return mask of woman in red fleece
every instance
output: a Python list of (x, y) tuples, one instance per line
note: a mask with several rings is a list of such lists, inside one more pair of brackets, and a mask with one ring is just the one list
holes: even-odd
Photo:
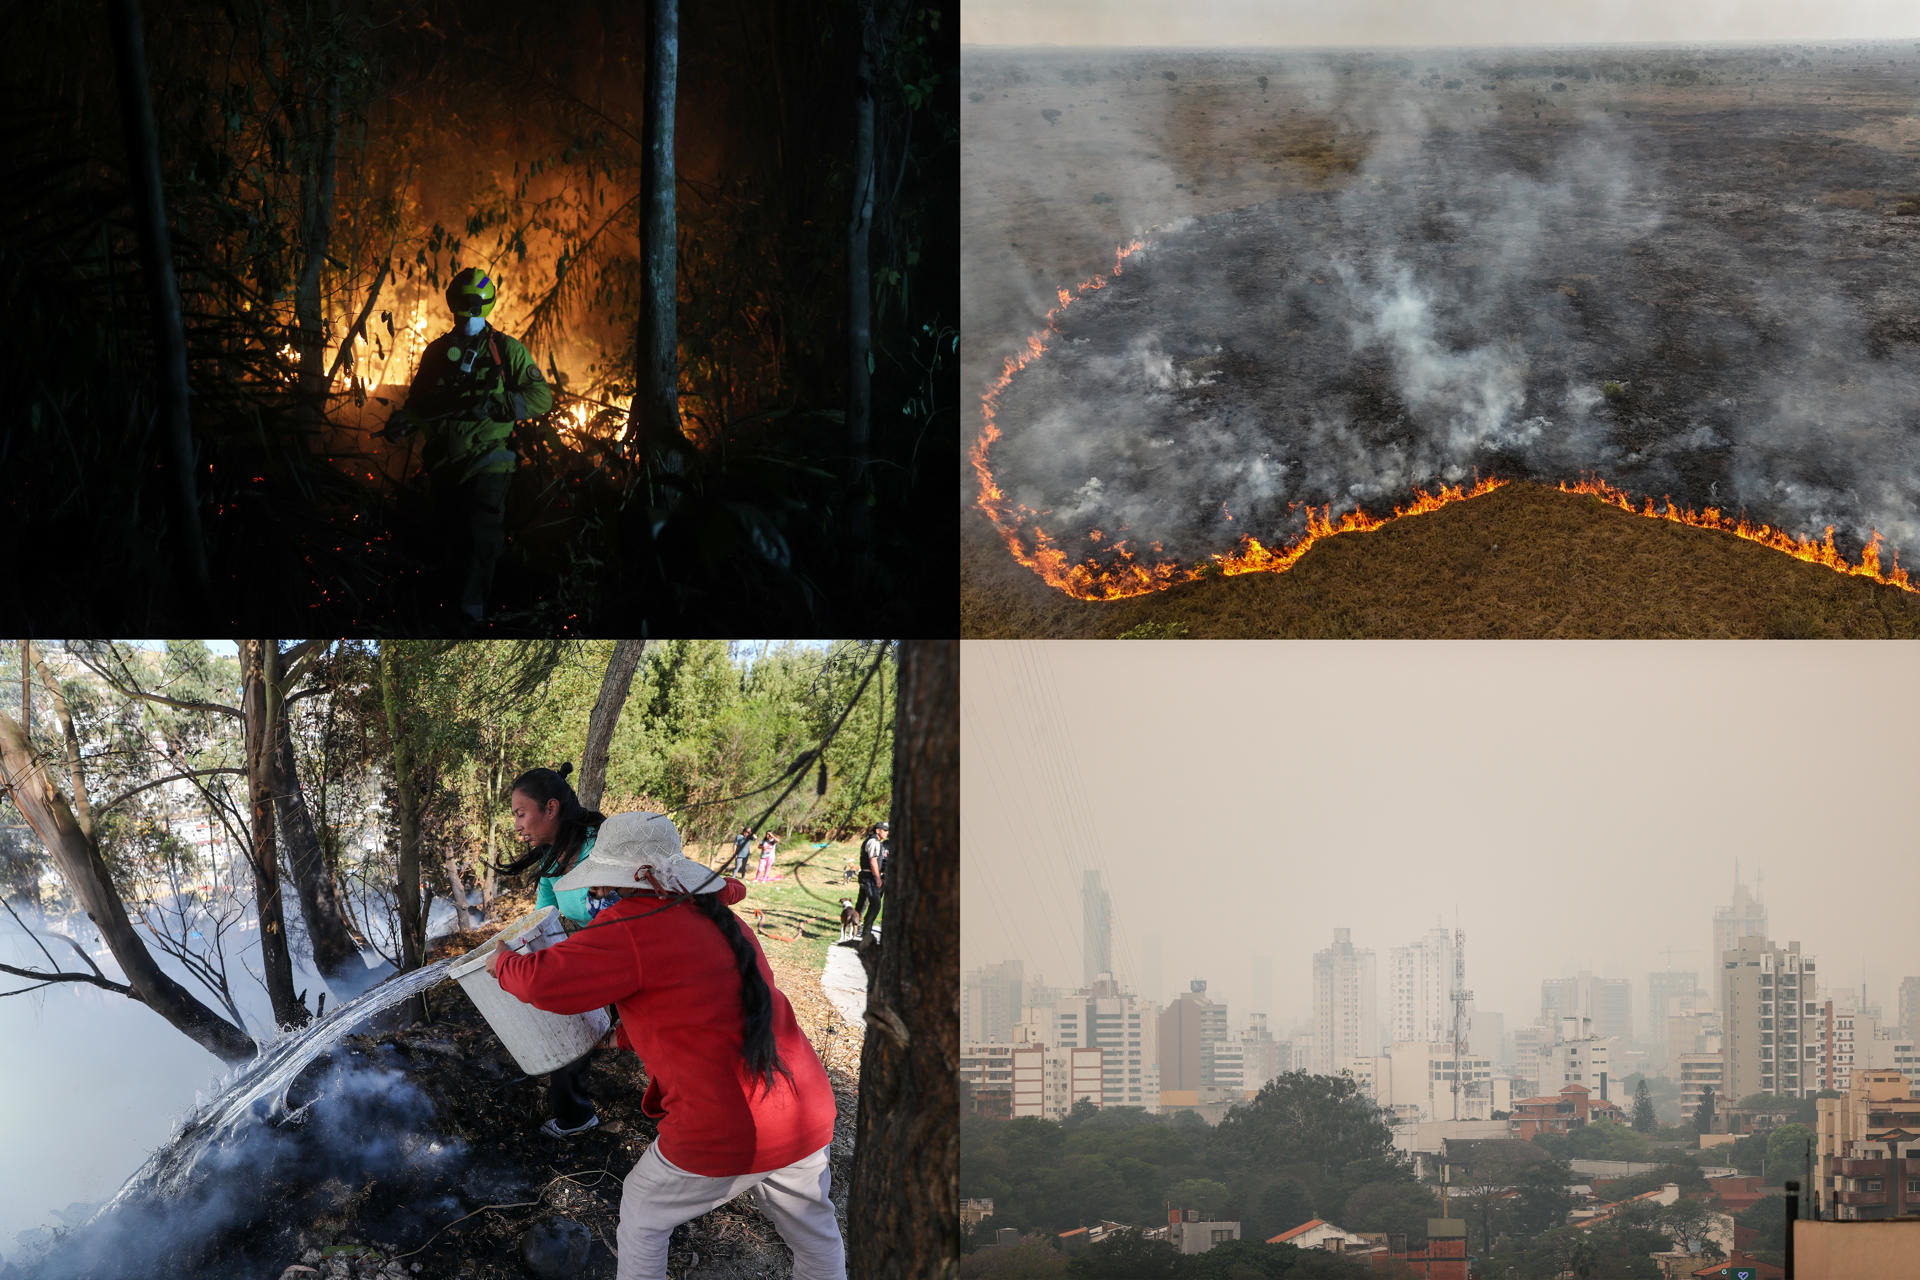
[(556, 893), (591, 887), (618, 889), (621, 900), (565, 940), (545, 950), (523, 955), (496, 948), (488, 963), (502, 989), (535, 1007), (567, 1015), (614, 1003), (620, 1014), (619, 1043), (640, 1055), (651, 1077), (641, 1108), (657, 1122), (659, 1136), (626, 1179), (619, 1228), (619, 1280), (665, 1280), (668, 1237), (675, 1226), (751, 1190), (794, 1254), (794, 1280), (845, 1280), (844, 1246), (828, 1195), (835, 1101), (824, 1069), (777, 986), (757, 942), (727, 908), (745, 896), (744, 886), (683, 856), (676, 828), (663, 814), (631, 813), (607, 818), (588, 857), (555, 884)]

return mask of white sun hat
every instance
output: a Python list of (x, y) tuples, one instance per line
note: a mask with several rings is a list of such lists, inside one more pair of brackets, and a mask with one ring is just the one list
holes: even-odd
[(612, 815), (601, 825), (588, 856), (554, 883), (556, 892), (596, 887), (654, 890), (670, 893), (718, 893), (725, 885), (724, 876), (683, 855), (678, 829), (666, 815), (648, 812), (631, 812)]

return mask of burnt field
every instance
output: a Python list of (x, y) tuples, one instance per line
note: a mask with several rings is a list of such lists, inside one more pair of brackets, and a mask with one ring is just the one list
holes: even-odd
[[(970, 63), (979, 112), (1039, 107), (1034, 150), (1094, 149), (1068, 130), (1105, 137), (1097, 164), (1074, 155), (1075, 177), (1037, 202), (1080, 207), (1056, 246), (1074, 284), (1096, 235), (1135, 218), (1147, 244), (1104, 284), (1058, 310), (1042, 352), (998, 395), (991, 472), (1032, 533), (1044, 531), (1071, 562), (1196, 564), (1252, 536), (1273, 548), (1300, 538), (1311, 506), (1385, 514), (1418, 491), (1488, 475), (1553, 483), (1595, 476), (1630, 491), (1819, 538), (1830, 525), (1840, 551), (1855, 558), (1877, 530), (1905, 564), (1920, 553), (1920, 58), (1913, 45), (1839, 48), (1199, 57), (1036, 55)], [(991, 261), (970, 219), (968, 281)], [(1009, 242), (1028, 240), (1017, 205), (1004, 215)]]

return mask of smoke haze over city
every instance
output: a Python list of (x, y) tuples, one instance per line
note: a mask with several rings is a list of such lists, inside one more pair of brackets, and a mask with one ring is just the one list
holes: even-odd
[(1465, 930), (1466, 976), (1478, 1010), (1504, 1013), (1509, 1030), (1539, 1011), (1542, 981), (1588, 972), (1632, 983), (1637, 1021), (1652, 970), (1696, 971), (1712, 991), (1717, 958), (1708, 955), (1714, 911), (1732, 898), (1736, 874), (1765, 901), (1772, 939), (1818, 959), (1822, 992), (1848, 988), (1892, 1009), (1901, 977), (1920, 971), (1920, 948), (1872, 907), (1920, 888), (1908, 806), (1920, 678), (1907, 647), (1860, 645), (1825, 663), (1804, 645), (1460, 644), (968, 643), (963, 672), (963, 970), (1019, 959), (1028, 979), (1068, 988), (1083, 982), (1082, 875), (1099, 869), (1111, 900), (1112, 967), (1121, 986), (1162, 1004), (1196, 978), (1242, 1022), (1254, 993), (1256, 957), (1269, 960), (1275, 1030), (1310, 1016), (1312, 958), (1342, 928), (1378, 956), (1383, 989), (1389, 953), (1438, 925)]

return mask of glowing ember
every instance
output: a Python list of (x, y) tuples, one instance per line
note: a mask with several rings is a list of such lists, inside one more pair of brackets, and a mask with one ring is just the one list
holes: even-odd
[[(1044, 356), (1058, 330), (1057, 319), (1068, 306), (1107, 286), (1109, 277), (1096, 274), (1075, 286), (1055, 290), (1059, 302), (1046, 313), (1043, 327), (1027, 338), (988, 385), (981, 399), (982, 427), (968, 454), (979, 485), (975, 502), (999, 532), (1013, 558), (1055, 588), (1079, 600), (1106, 601), (1131, 598), (1211, 576), (1286, 572), (1318, 541), (1341, 534), (1373, 531), (1396, 519), (1427, 513), (1446, 505), (1489, 494), (1509, 482), (1482, 478), (1470, 486), (1441, 486), (1436, 492), (1416, 491), (1411, 502), (1380, 518), (1357, 509), (1333, 520), (1330, 506), (1307, 509), (1306, 530), (1297, 540), (1275, 550), (1246, 535), (1230, 550), (1189, 565), (1164, 557), (1159, 542), (1148, 548), (1159, 559), (1145, 560), (1128, 549), (1127, 542), (1095, 528), (1086, 533), (1087, 542), (1110, 547), (1112, 561), (1074, 560), (1038, 522), (1043, 513), (1009, 498), (996, 479), (989, 460), (990, 447), (1003, 436), (995, 418), (1002, 395), (1017, 375)], [(1697, 512), (1666, 500), (1658, 508), (1650, 496), (1637, 506), (1627, 492), (1591, 475), (1577, 483), (1559, 482), (1560, 492), (1594, 496), (1628, 513), (1725, 533), (1837, 571), (1920, 595), (1920, 591), (1895, 554), (1890, 568), (1881, 567), (1882, 539), (1876, 530), (1855, 565), (1836, 549), (1831, 526), (1820, 539), (1801, 537), (1709, 507)], [(1121, 274), (1127, 259), (1147, 246), (1143, 239), (1135, 239), (1116, 248), (1113, 276)], [(1223, 503), (1222, 511), (1228, 520), (1234, 519)]]

